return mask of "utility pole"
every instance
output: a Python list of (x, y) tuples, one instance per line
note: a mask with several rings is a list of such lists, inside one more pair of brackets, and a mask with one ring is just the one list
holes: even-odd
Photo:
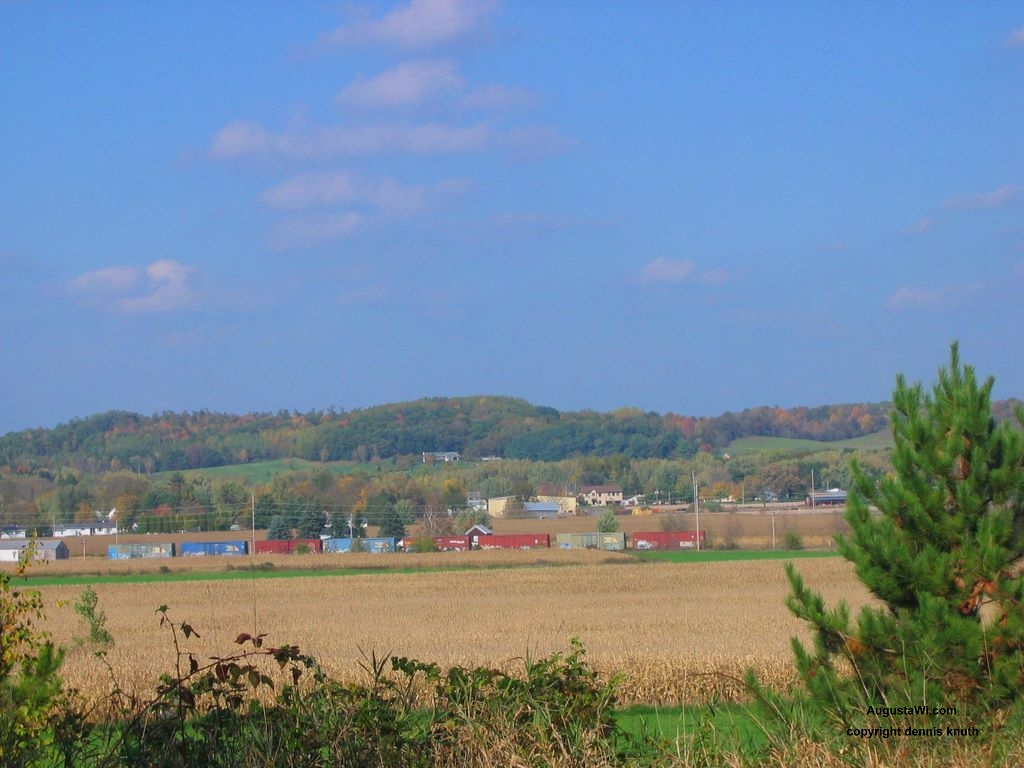
[(699, 515), (699, 500), (698, 487), (694, 470), (692, 470), (691, 475), (693, 484), (694, 504), (696, 535), (696, 548), (698, 552), (700, 549), (700, 538)]

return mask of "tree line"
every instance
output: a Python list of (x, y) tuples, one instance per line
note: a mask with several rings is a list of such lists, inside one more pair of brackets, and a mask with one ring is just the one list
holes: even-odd
[(91, 474), (123, 470), (141, 474), (206, 468), (280, 458), (299, 458), (315, 461), (377, 462), (400, 456), (418, 456), (423, 452), (456, 451), (467, 457), (495, 456), (538, 461), (558, 461), (581, 455), (622, 455), (632, 459), (687, 459), (702, 451), (722, 449), (737, 437), (768, 436), (834, 441), (867, 435), (887, 428), (886, 403), (790, 408), (761, 407), (714, 417), (677, 416), (626, 408), (604, 413), (589, 411), (563, 412), (509, 397), (428, 398), (350, 411), (328, 410), (235, 415), (207, 411), (145, 415), (116, 410), (65, 423), (51, 429), (24, 430), (0, 436), (0, 473), (53, 475), (64, 467)]

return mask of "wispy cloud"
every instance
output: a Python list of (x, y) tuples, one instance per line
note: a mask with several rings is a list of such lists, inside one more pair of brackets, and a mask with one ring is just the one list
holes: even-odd
[(905, 231), (912, 235), (922, 235), (932, 231), (941, 220), (955, 215), (993, 210), (1015, 204), (1022, 199), (1022, 186), (1015, 184), (1004, 184), (989, 192), (975, 193), (952, 196), (943, 201), (930, 212), (907, 227)]
[(643, 266), (637, 276), (635, 281), (642, 283), (672, 284), (690, 282), (708, 286), (721, 285), (735, 280), (739, 275), (726, 269), (720, 268), (701, 269), (693, 260), (675, 260), (662, 257), (650, 262)]
[(906, 233), (913, 235), (922, 235), (931, 231), (934, 226), (934, 219), (930, 216), (925, 216), (914, 222), (906, 228)]
[(268, 157), (291, 159), (323, 159), (338, 156), (376, 155), (389, 153), (423, 155), (446, 154), (483, 151), (495, 143), (495, 130), (486, 123), (462, 126), (453, 126), (435, 123), (416, 125), (384, 123), (359, 127), (330, 127), (304, 132), (273, 133), (256, 124), (237, 122), (225, 127), (215, 136), (210, 153), (216, 159), (238, 159)]
[(359, 204), (369, 205), (388, 215), (407, 215), (429, 209), (436, 203), (464, 192), (471, 185), (468, 181), (457, 179), (447, 179), (430, 186), (408, 186), (394, 179), (367, 180), (346, 172), (310, 172), (290, 179), (264, 193), (262, 199), (268, 206), (279, 209), (292, 210), (321, 207), (338, 207)]
[(282, 249), (317, 245), (337, 240), (351, 235), (366, 222), (366, 215), (357, 212), (346, 211), (334, 213), (317, 213), (289, 216), (276, 223), (270, 238), (271, 247)]
[(463, 109), (473, 111), (492, 111), (499, 112), (532, 108), (539, 102), (539, 97), (534, 91), (521, 87), (511, 87), (498, 84), (490, 84), (478, 87), (467, 94), (460, 100), (459, 105)]
[(440, 47), (465, 40), (481, 34), (488, 24), (498, 5), (494, 0), (412, 0), (407, 4), (377, 19), (359, 18), (324, 35), (318, 41), (318, 48), (332, 48), (356, 45), (382, 45), (412, 50)]
[(337, 96), (338, 105), (367, 109), (418, 106), (440, 97), (457, 92), (463, 88), (464, 82), (454, 62), (445, 60), (406, 61), (371, 78), (359, 78), (344, 88)]
[(1002, 207), (1017, 201), (1021, 196), (1021, 187), (1015, 183), (1001, 186), (990, 192), (955, 196), (948, 199), (939, 206), (940, 210), (951, 212), (963, 212), (989, 210)]
[(196, 302), (197, 294), (189, 284), (189, 276), (195, 269), (174, 260), (161, 260), (144, 267), (120, 266), (106, 268), (86, 273), (73, 280), (69, 285), (69, 290), (88, 305), (102, 308), (109, 311), (134, 314), (171, 312), (187, 308)]
[(507, 129), (485, 122), (463, 125), (450, 125), (436, 122), (413, 125), (399, 122), (386, 122), (354, 127), (335, 126), (311, 130), (274, 133), (255, 123), (238, 121), (226, 126), (217, 133), (211, 144), (209, 156), (217, 160), (273, 159), (298, 160), (322, 160), (334, 157), (397, 154), (425, 156), (500, 151), (513, 161), (530, 160), (565, 151), (573, 143), (557, 129), (545, 126), (531, 126)]
[(936, 289), (917, 286), (905, 286), (898, 289), (886, 299), (886, 305), (890, 310), (901, 311), (950, 307), (958, 305), (971, 296), (981, 291), (985, 287), (982, 282), (973, 283), (950, 286)]
[(1007, 38), (1004, 45), (1009, 48), (1024, 47), (1024, 26), (1021, 26), (1012, 31)]
[(640, 282), (653, 283), (676, 283), (685, 281), (693, 274), (696, 267), (695, 263), (691, 261), (674, 260), (662, 257), (650, 262), (641, 269), (639, 276)]

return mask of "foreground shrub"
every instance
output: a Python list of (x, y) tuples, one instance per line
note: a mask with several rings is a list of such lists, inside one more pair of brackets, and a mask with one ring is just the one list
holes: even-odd
[(43, 617), (40, 593), (17, 588), (13, 580), (23, 575), (25, 565), (22, 561), (14, 575), (0, 571), (0, 765), (9, 768), (32, 765), (56, 753), (54, 731), (61, 719), (74, 717), (73, 709), (66, 697), (58, 674), (64, 654), (54, 647), (45, 633), (36, 629), (35, 622)]

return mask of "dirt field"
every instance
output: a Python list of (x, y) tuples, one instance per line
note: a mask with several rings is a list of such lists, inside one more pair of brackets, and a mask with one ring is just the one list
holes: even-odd
[[(566, 650), (572, 637), (581, 638), (592, 664), (605, 675), (623, 675), (621, 692), (624, 702), (673, 703), (743, 696), (737, 679), (748, 666), (757, 669), (764, 679), (780, 686), (791, 682), (789, 639), (804, 630), (782, 605), (787, 589), (781, 561), (761, 561), (679, 564), (639, 562), (628, 556), (588, 552), (572, 553), (573, 563), (547, 568), (534, 552), (493, 553), (496, 565), (518, 556), (526, 567), (404, 573), (380, 572), (346, 576), (311, 575), (297, 578), (94, 585), (116, 643), (108, 657), (122, 685), (141, 691), (151, 690), (160, 672), (172, 670), (175, 660), (170, 634), (160, 627), (156, 607), (167, 604), (172, 620), (189, 622), (201, 636), (183, 642), (201, 660), (238, 649), (232, 641), (240, 632), (267, 633), (269, 644), (293, 644), (315, 656), (335, 677), (359, 679), (365, 655), (393, 653), (448, 665), (479, 665), (514, 668), (526, 657)], [(88, 628), (72, 608), (84, 587), (43, 587), (48, 631), (69, 650), (65, 672), (69, 682), (100, 701), (110, 689), (109, 675), (87, 645), (77, 644)], [(821, 557), (797, 562), (809, 585), (822, 591), (830, 601), (843, 597), (856, 606), (868, 599), (845, 560)], [(410, 563), (407, 555), (351, 555), (355, 557)], [(420, 557), (466, 558), (492, 553), (453, 553)], [(554, 550), (546, 556), (571, 554)]]

